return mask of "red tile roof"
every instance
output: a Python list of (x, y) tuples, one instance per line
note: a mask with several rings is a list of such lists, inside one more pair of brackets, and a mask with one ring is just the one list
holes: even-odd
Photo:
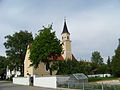
[(63, 56), (61, 56), (54, 58), (49, 58), (49, 57), (46, 59), (51, 60), (62, 61), (64, 60)]

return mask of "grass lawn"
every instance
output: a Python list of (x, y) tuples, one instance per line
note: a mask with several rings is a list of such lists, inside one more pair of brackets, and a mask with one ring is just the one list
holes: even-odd
[(94, 82), (104, 80), (115, 80), (119, 78), (117, 77), (94, 77), (92, 78), (88, 78), (89, 83), (90, 82)]

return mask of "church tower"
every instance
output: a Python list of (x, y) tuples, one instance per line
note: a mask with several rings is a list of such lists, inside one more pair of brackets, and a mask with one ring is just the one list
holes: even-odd
[(71, 44), (70, 35), (70, 34), (67, 27), (66, 20), (64, 20), (64, 25), (63, 30), (61, 34), (62, 39), (61, 43), (62, 41), (62, 47), (63, 49), (62, 54), (63, 58), (67, 60), (68, 59), (72, 60)]

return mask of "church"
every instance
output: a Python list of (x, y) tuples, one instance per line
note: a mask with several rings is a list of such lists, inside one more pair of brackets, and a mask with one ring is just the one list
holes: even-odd
[[(70, 34), (68, 30), (67, 23), (66, 25), (66, 20), (64, 20), (64, 24), (63, 29), (61, 35), (61, 39), (62, 49), (63, 49), (61, 53), (61, 55), (59, 58), (58, 56), (56, 60), (61, 60), (61, 61), (70, 59), (71, 60), (75, 59), (72, 53), (71, 46)], [(37, 69), (36, 69), (32, 66), (30, 66), (31, 63), (29, 59), (30, 53), (29, 47), (32, 47), (32, 45), (28, 45), (25, 58), (24, 63), (24, 77), (28, 76), (29, 75), (34, 76), (32, 75), (37, 75), (41, 76), (50, 75), (50, 73), (47, 69), (46, 71), (46, 64), (44, 63), (40, 63)], [(54, 76), (57, 72), (58, 71), (53, 71), (52, 73)]]

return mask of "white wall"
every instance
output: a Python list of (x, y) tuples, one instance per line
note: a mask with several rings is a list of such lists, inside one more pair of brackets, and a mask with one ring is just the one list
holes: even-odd
[(89, 77), (107, 77), (105, 76), (110, 77), (111, 77), (111, 74), (96, 74), (92, 75), (86, 75)]
[(56, 84), (57, 80), (56, 76), (52, 76), (54, 77), (34, 77), (34, 86), (46, 87), (51, 88), (57, 88), (57, 82)]
[(27, 85), (31, 84), (29, 82), (29, 76), (28, 78), (22, 77), (14, 77), (13, 80), (13, 84), (14, 84)]

